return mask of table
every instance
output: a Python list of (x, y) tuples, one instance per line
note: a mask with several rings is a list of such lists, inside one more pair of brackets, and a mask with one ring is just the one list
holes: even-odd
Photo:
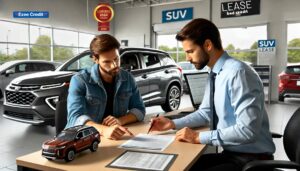
[[(131, 137), (125, 135), (124, 139), (117, 141), (101, 138), (101, 142), (97, 151), (92, 153), (90, 150), (86, 150), (76, 155), (75, 160), (67, 163), (63, 161), (49, 161), (45, 158), (41, 156), (41, 150), (22, 156), (17, 158), (16, 161), (18, 167), (18, 171), (33, 170), (31, 169), (42, 170), (57, 171), (62, 170), (83, 171), (81, 170), (94, 171), (117, 170), (121, 170), (119, 169), (110, 168), (104, 167), (125, 151), (126, 150), (118, 147), (119, 145), (123, 143)], [(176, 159), (170, 168), (170, 170), (188, 170), (193, 164), (201, 155), (205, 150), (206, 146), (201, 144), (193, 144), (175, 141), (162, 152), (167, 153), (178, 154)], [(135, 123), (127, 126), (131, 132), (135, 134), (142, 133), (146, 133), (149, 127), (149, 117), (148, 114), (144, 122)], [(174, 134), (174, 131), (167, 131), (165, 132), (153, 132), (153, 134)], [(199, 131), (206, 130), (209, 128), (199, 128)], [(174, 112), (170, 113), (170, 115), (175, 114), (181, 110)]]

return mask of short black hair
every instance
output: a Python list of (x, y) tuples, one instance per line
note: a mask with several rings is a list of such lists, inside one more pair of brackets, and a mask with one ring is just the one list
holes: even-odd
[(177, 33), (176, 38), (179, 41), (183, 41), (187, 39), (191, 40), (196, 44), (202, 47), (205, 41), (205, 40), (209, 39), (213, 43), (214, 47), (220, 50), (222, 49), (222, 47), (220, 35), (219, 31), (215, 24), (214, 24), (210, 21), (202, 18), (198, 18), (193, 20), (183, 27), (180, 32)]

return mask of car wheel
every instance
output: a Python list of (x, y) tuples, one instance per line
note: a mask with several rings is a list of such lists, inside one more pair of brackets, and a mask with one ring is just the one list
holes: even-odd
[(179, 88), (177, 87), (179, 86), (173, 85), (168, 89), (166, 100), (164, 104), (162, 105), (161, 106), (164, 111), (167, 112), (173, 111), (178, 109), (180, 104), (181, 97), (181, 93)]
[(99, 142), (97, 141), (93, 141), (92, 146), (91, 144), (90, 150), (93, 152), (97, 151)]
[(66, 163), (67, 162), (74, 160), (75, 156), (75, 151), (73, 149), (69, 149), (66, 154), (65, 159)]
[(3, 95), (1, 88), (0, 91), (0, 101), (2, 99)]
[(284, 102), (284, 96), (283, 95), (279, 95), (278, 98), (279, 101)]

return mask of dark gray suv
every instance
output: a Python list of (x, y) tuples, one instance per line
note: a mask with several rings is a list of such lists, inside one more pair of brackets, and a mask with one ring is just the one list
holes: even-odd
[(54, 71), (56, 67), (57, 64), (53, 62), (46, 61), (40, 60), (17, 60), (13, 61), (5, 62), (4, 64), (0, 65), (0, 99), (2, 98), (6, 87), (13, 79), (18, 77), (24, 75), (36, 72), (45, 71), (49, 70)]
[[(77, 72), (85, 68), (91, 67), (93, 64), (89, 51), (86, 51), (64, 63), (54, 71), (41, 72), (20, 77), (12, 81), (10, 85), (6, 87), (4, 102), (4, 118), (36, 125), (42, 125), (46, 124), (54, 126), (56, 105), (58, 101), (66, 100), (68, 92), (68, 88), (71, 77)], [(166, 112), (178, 109), (180, 103), (182, 92), (182, 70), (168, 54), (168, 53), (158, 50), (143, 48), (125, 48), (120, 50), (121, 62), (121, 67), (126, 70), (130, 71), (135, 78), (142, 98), (146, 106), (160, 105)]]

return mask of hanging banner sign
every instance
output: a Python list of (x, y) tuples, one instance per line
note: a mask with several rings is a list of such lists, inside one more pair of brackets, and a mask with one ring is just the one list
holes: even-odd
[(255, 15), (260, 14), (260, 0), (238, 0), (240, 1), (235, 1), (225, 2), (221, 3), (221, 18), (237, 17), (244, 16)]
[(49, 18), (49, 11), (13, 11), (13, 17), (16, 18)]
[(180, 21), (189, 20), (193, 19), (193, 8), (191, 7), (189, 8), (183, 8), (179, 9), (167, 10), (162, 11), (162, 23), (173, 22)]
[(109, 31), (110, 29), (110, 22), (113, 18), (114, 14), (114, 12), (112, 8), (109, 4), (100, 4), (95, 8), (94, 13), (94, 17), (98, 22), (98, 31)]

